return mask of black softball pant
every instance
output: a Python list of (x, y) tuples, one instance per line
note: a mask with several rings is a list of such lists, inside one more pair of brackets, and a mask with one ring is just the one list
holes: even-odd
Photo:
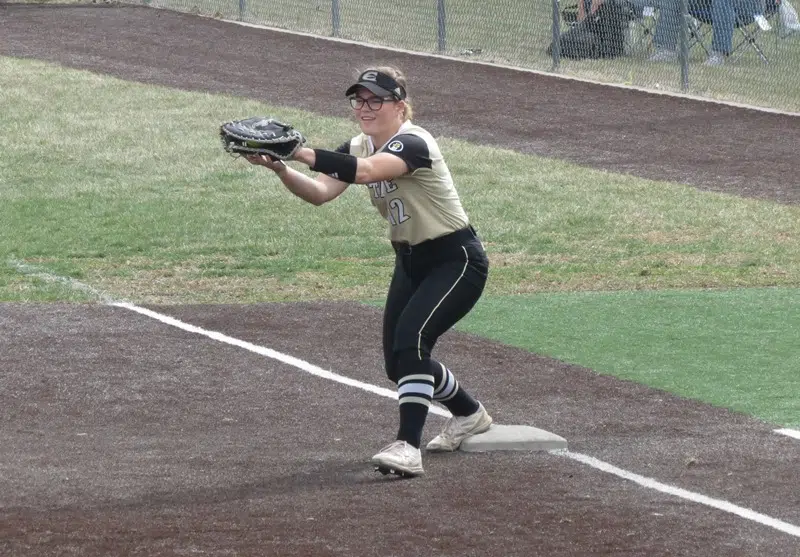
[(440, 364), (430, 359), (430, 355), (439, 337), (451, 328), (473, 308), (483, 292), (488, 274), (488, 260), (483, 247), (474, 229), (470, 227), (415, 245), (395, 243), (396, 263), (385, 306), (383, 320), (383, 344), (386, 372), (389, 379), (396, 383), (403, 377), (419, 373), (441, 376)]

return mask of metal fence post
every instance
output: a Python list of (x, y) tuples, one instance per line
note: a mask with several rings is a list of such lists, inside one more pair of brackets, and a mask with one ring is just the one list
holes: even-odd
[(336, 37), (340, 37), (340, 7), (339, 0), (332, 0), (331, 8), (332, 26), (332, 36)]
[(246, 11), (246, 0), (239, 0), (239, 7), (238, 20), (240, 21), (244, 21), (244, 19)]
[(681, 0), (680, 4), (681, 16), (681, 23), (679, 30), (679, 39), (680, 47), (679, 58), (681, 69), (681, 90), (685, 92), (689, 89), (689, 75), (688, 60), (689, 56), (688, 39), (688, 27), (690, 20), (690, 16), (688, 12), (688, 0)]
[(438, 46), (438, 51), (443, 53), (446, 49), (446, 19), (445, 0), (437, 0), (437, 24)]
[(552, 0), (552, 48), (551, 52), (553, 64), (552, 69), (554, 71), (558, 70), (560, 63), (560, 19), (559, 0)]

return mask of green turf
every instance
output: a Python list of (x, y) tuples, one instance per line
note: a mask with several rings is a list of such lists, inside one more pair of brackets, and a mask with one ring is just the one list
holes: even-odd
[(459, 329), (593, 369), (598, 372), (615, 376), (757, 416), (768, 421), (793, 427), (800, 425), (800, 289), (773, 289), (701, 290), (658, 292), (551, 293), (522, 296), (498, 296), (481, 302), (460, 325)]

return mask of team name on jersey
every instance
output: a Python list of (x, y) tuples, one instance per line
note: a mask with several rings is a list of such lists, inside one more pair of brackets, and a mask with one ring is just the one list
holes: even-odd
[(373, 183), (369, 183), (368, 186), (371, 189), (373, 198), (376, 199), (380, 199), (386, 197), (387, 194), (396, 191), (397, 187), (396, 183), (393, 180), (383, 181)]

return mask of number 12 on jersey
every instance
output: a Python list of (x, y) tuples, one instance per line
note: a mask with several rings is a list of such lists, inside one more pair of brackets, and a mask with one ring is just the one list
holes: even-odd
[(406, 214), (404, 205), (402, 200), (398, 198), (394, 198), (388, 201), (388, 207), (387, 218), (392, 225), (395, 226), (410, 219), (410, 215)]

